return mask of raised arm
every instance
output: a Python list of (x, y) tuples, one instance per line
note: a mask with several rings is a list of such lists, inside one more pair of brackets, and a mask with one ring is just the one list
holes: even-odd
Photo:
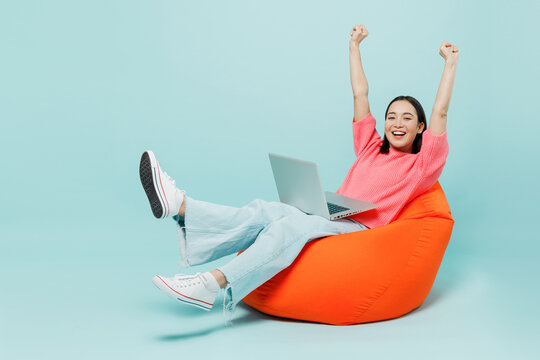
[(457, 47), (444, 41), (440, 48), (440, 55), (444, 58), (445, 62), (442, 78), (440, 83), (431, 115), (429, 126), (429, 128), (434, 135), (438, 136), (443, 134), (446, 130), (447, 116), (456, 70), (458, 59), (458, 51)]
[(368, 36), (368, 33), (366, 29), (363, 25), (356, 25), (350, 32), (351, 37), (349, 42), (350, 62), (350, 76), (354, 99), (354, 117), (355, 122), (360, 120), (366, 116), (370, 112), (368, 100), (368, 83), (362, 67), (359, 46), (360, 42)]

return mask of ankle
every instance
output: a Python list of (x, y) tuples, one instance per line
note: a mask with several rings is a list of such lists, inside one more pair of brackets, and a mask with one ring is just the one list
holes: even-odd
[(184, 195), (183, 201), (178, 212), (178, 216), (179, 215), (184, 218), (185, 216), (186, 205), (185, 204), (185, 197)]
[(220, 287), (221, 288), (227, 287), (226, 286), (228, 282), (225, 276), (220, 270), (216, 269), (209, 272), (212, 274), (218, 283)]

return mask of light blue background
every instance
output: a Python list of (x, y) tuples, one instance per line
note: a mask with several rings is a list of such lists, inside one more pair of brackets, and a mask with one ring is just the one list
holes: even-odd
[[(329, 358), (348, 354), (360, 358), (532, 358), (538, 351), (532, 340), (538, 337), (538, 217), (539, 191), (538, 26), (538, 1), (333, 1), (50, 1), (3, 1), (0, 6), (0, 102), (1, 140), (0, 357), (5, 359), (182, 358)], [(274, 319), (241, 305), (233, 328), (224, 328), (220, 308), (210, 313), (180, 306), (159, 293), (149, 281), (156, 274), (170, 275), (180, 271), (174, 223), (154, 220), (138, 179), (138, 161), (143, 150), (154, 149), (162, 166), (192, 197), (238, 207), (255, 198), (278, 199), (267, 156), (270, 151), (318, 162), (326, 189), (337, 190), (354, 159), (351, 126), (353, 105), (349, 80), (348, 33), (355, 24), (365, 24), (370, 34), (360, 47), (370, 88), (369, 101), (381, 133), (385, 107), (397, 94), (417, 97), (429, 117), (443, 69), (443, 61), (438, 52), (443, 39), (458, 46), (460, 55), (448, 119), (449, 158), (440, 180), (457, 223), (432, 292), (421, 309), (397, 320), (346, 327), (338, 327)], [(191, 270), (210, 270), (215, 263)]]

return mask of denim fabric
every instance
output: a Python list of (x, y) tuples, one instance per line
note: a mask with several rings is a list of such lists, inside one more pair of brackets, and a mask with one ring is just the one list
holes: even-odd
[(186, 210), (184, 219), (177, 215), (173, 218), (177, 223), (182, 266), (186, 267), (202, 264), (245, 250), (242, 254), (234, 258), (228, 263), (218, 268), (225, 276), (228, 282), (225, 292), (224, 307), (231, 317), (236, 306), (245, 296), (291, 264), (308, 241), (327, 236), (359, 231), (367, 229), (364, 225), (348, 218), (331, 221), (316, 215), (309, 215), (292, 206), (279, 202), (268, 202), (257, 198), (241, 208), (215, 204), (198, 200), (185, 196)]

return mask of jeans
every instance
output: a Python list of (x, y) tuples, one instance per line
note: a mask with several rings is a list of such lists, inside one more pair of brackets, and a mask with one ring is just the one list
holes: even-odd
[(280, 202), (268, 202), (257, 198), (241, 208), (220, 205), (193, 199), (184, 194), (186, 210), (184, 219), (177, 215), (173, 217), (177, 224), (178, 229), (181, 264), (186, 267), (202, 264), (245, 250), (226, 264), (218, 268), (225, 276), (228, 282), (224, 295), (224, 311), (231, 316), (236, 306), (245, 296), (291, 264), (308, 241), (327, 236), (359, 231), (368, 229), (363, 224), (347, 218), (331, 221), (316, 215), (309, 215), (294, 207)]

